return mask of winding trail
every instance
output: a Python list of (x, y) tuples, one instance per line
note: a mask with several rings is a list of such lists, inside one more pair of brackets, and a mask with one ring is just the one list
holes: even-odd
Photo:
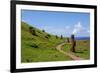
[(68, 56), (74, 60), (82, 60), (84, 59), (77, 56), (73, 53), (71, 52), (67, 52), (63, 51), (61, 47), (65, 44), (67, 43), (64, 43), (66, 42), (62, 43), (57, 46), (56, 47), (57, 50), (62, 53), (66, 55), (67, 56)]

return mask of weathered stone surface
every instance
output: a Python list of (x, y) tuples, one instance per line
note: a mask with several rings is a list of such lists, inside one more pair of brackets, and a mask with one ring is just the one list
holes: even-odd
[(75, 52), (76, 42), (74, 35), (71, 35), (71, 51), (74, 52)]
[(67, 42), (70, 43), (69, 37), (68, 39), (67, 37)]

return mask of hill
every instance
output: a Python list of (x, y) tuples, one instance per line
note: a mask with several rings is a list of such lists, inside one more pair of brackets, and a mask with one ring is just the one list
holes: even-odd
[(56, 36), (58, 35), (53, 35), (46, 32), (44, 31), (46, 30), (41, 30), (32, 26), (31, 26), (28, 24), (24, 22), (21, 22), (21, 62), (25, 62), (23, 63), (30, 62), (40, 62), (55, 61), (63, 61), (72, 59), (68, 57), (56, 50), (55, 46), (56, 48), (56, 44), (57, 45), (65, 40), (66, 38), (61, 37), (63, 38)]

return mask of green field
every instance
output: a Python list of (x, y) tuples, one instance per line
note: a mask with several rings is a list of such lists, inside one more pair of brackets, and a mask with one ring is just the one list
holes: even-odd
[[(21, 22), (21, 61), (22, 63), (35, 62), (41, 62), (56, 61), (64, 61), (73, 60), (68, 56), (67, 56), (64, 54), (58, 51), (56, 48), (57, 45), (65, 41), (67, 39), (64, 37), (60, 37), (56, 35), (53, 35), (48, 33), (44, 30), (41, 30), (32, 26), (31, 26), (28, 24), (24, 22)], [(84, 59), (89, 59), (90, 55), (90, 41), (88, 40), (76, 40), (76, 52), (74, 53), (75, 55), (80, 57)], [(66, 44), (62, 46), (62, 50), (66, 52), (70, 52), (71, 44), (66, 43)]]
[[(84, 59), (89, 59), (90, 57), (90, 40), (77, 40), (76, 43), (76, 50), (75, 55), (80, 57)], [(63, 45), (63, 48), (62, 49), (67, 52), (70, 52), (71, 44), (67, 44)]]
[[(55, 35), (48, 34), (46, 31), (40, 30), (36, 28), (31, 26), (28, 24), (24, 22), (21, 22), (21, 62), (25, 63), (32, 62), (40, 62), (55, 61), (62, 61), (71, 60), (71, 58), (67, 56), (66, 56), (58, 51), (55, 47), (60, 43), (64, 41), (66, 38), (62, 38)], [(29, 29), (30, 27), (35, 31), (35, 35), (34, 33), (32, 34)]]

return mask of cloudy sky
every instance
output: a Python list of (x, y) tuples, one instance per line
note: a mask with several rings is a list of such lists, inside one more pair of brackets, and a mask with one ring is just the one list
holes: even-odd
[(61, 36), (59, 35), (67, 36), (71, 36), (69, 35), (73, 34), (78, 37), (89, 37), (90, 35), (90, 14), (88, 13), (70, 12), (61, 12), (47, 11), (43, 11), (27, 10), (22, 10), (21, 13), (21, 17), (22, 21), (26, 22), (31, 25), (42, 30), (44, 29), (46, 32), (56, 35)]

